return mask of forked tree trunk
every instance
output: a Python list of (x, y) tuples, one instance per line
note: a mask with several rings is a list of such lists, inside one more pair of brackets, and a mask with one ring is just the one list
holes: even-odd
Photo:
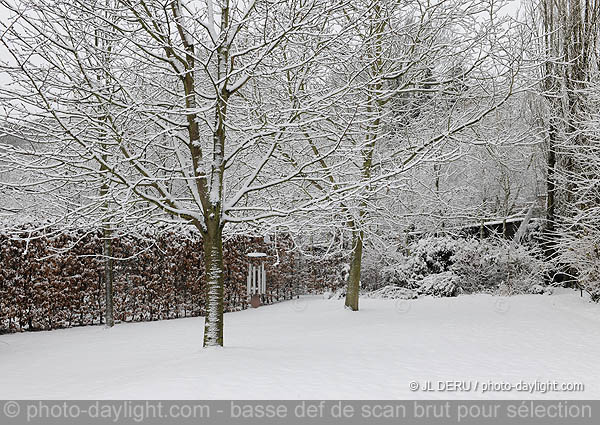
[(350, 267), (347, 290), (345, 302), (346, 307), (353, 311), (358, 311), (359, 307), (359, 295), (362, 259), (363, 243), (363, 231), (358, 231), (355, 237)]
[(207, 289), (204, 340), (203, 347), (218, 346), (223, 346), (223, 323), (224, 303), (223, 299), (224, 291), (224, 271), (222, 240), (222, 226), (217, 221), (209, 222), (208, 230), (203, 234), (203, 244), (205, 263), (206, 279)]
[[(381, 115), (385, 101), (377, 97), (382, 91), (383, 85), (381, 78), (375, 78), (375, 82), (368, 85), (366, 108), (368, 115), (377, 117), (367, 125), (364, 146), (361, 150), (363, 161), (361, 169), (361, 176), (364, 182), (368, 182), (371, 177), (373, 156), (377, 141), (378, 133), (381, 122)], [(357, 222), (353, 220), (349, 223), (353, 229), (353, 249), (350, 267), (345, 303), (345, 307), (353, 311), (358, 311), (364, 232), (360, 230), (367, 210), (367, 201), (363, 199), (360, 204)], [(379, 77), (383, 76), (383, 41), (387, 22), (383, 17), (381, 2), (376, 1), (373, 6), (370, 24), (370, 31), (374, 38), (373, 44), (368, 47), (368, 56), (371, 61), (370, 72), (372, 76)], [(367, 196), (369, 189), (367, 187)]]

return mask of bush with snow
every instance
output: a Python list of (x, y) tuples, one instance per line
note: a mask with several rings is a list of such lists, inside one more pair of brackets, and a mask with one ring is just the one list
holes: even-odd
[(335, 300), (339, 300), (345, 298), (346, 294), (346, 288), (341, 287), (335, 290), (326, 290), (323, 294), (324, 299)]
[(459, 277), (451, 271), (447, 271), (441, 273), (433, 274), (426, 277), (422, 280), (417, 292), (420, 295), (430, 295), (438, 297), (450, 297), (458, 295), (461, 291), (459, 285)]
[(377, 290), (370, 292), (365, 296), (368, 298), (393, 299), (414, 299), (418, 297), (416, 291), (406, 288), (391, 285), (387, 285)]
[(502, 239), (455, 238), (445, 237), (425, 237), (410, 245), (406, 253), (400, 256), (396, 263), (383, 269), (383, 285), (394, 286), (414, 290), (421, 294), (439, 295), (446, 294), (454, 295), (458, 292), (473, 293), (478, 292), (499, 293), (506, 295), (521, 293), (543, 293), (545, 277), (548, 271), (546, 263), (541, 259), (541, 254), (535, 247), (518, 244)]
[(408, 253), (400, 257), (394, 265), (386, 267), (383, 271), (383, 281), (388, 285), (393, 285), (417, 289), (420, 285), (420, 281), (427, 276), (448, 271), (453, 263), (453, 258), (456, 252), (460, 250), (465, 240), (448, 237), (424, 237), (409, 246)]
[(600, 231), (588, 231), (580, 235), (571, 235), (565, 236), (561, 242), (561, 250), (558, 256), (558, 263), (569, 266), (573, 280), (577, 280), (579, 287), (589, 293), (593, 301), (600, 302)]
[(455, 255), (452, 269), (461, 279), (461, 288), (466, 292), (498, 292), (504, 295), (510, 295), (520, 293), (540, 293), (539, 287), (543, 286), (548, 265), (542, 260), (540, 253), (533, 248), (530, 248), (503, 240), (487, 240), (481, 241), (473, 240)]

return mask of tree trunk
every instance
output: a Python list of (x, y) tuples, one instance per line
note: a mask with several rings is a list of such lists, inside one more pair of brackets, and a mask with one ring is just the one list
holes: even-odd
[[(370, 72), (375, 82), (369, 83), (367, 89), (366, 109), (368, 116), (374, 116), (373, 122), (367, 123), (364, 145), (361, 150), (363, 161), (361, 169), (361, 177), (365, 183), (371, 179), (373, 154), (376, 146), (383, 108), (385, 101), (377, 97), (382, 92), (383, 86), (382, 80), (384, 62), (382, 58), (383, 48), (382, 44), (384, 37), (387, 22), (383, 18), (381, 2), (374, 2), (370, 24), (370, 32), (374, 35), (373, 44), (368, 47), (368, 56), (371, 61)], [(353, 311), (358, 311), (364, 231), (359, 229), (363, 225), (367, 207), (366, 197), (360, 203), (357, 221), (351, 220), (349, 224), (353, 231), (353, 249), (349, 274), (345, 306)], [(368, 184), (365, 197), (369, 195), (370, 189)]]
[(104, 227), (103, 232), (104, 242), (103, 246), (104, 266), (105, 299), (105, 323), (107, 327), (114, 327), (114, 314), (113, 291), (113, 253), (111, 235), (111, 231)]
[(359, 311), (359, 295), (363, 245), (363, 231), (358, 231), (355, 238), (349, 274), (347, 292), (345, 302), (346, 307), (353, 311)]
[(556, 158), (556, 151), (555, 153), (557, 131), (555, 124), (551, 121), (549, 131), (549, 141), (547, 161), (547, 189), (546, 212), (546, 227), (545, 225), (546, 235), (545, 241), (546, 249), (546, 257), (552, 257), (554, 253), (553, 247), (555, 235), (555, 222), (556, 200), (555, 196), (556, 192), (555, 180)]
[[(105, 325), (110, 328), (114, 326), (113, 282), (114, 275), (113, 270), (114, 263), (113, 256), (112, 234), (110, 220), (110, 203), (108, 198), (109, 188), (109, 181), (104, 177), (100, 190), (100, 195), (102, 202), (101, 210), (104, 216), (102, 220), (103, 257), (104, 263), (104, 278), (105, 300)], [(105, 172), (107, 170), (105, 165), (101, 165), (101, 171)], [(107, 162), (108, 156), (103, 154), (103, 160)]]
[(224, 271), (222, 240), (222, 226), (216, 220), (209, 221), (207, 230), (203, 235), (203, 244), (205, 263), (207, 291), (205, 324), (204, 337), (204, 347), (217, 346), (223, 346), (224, 281)]

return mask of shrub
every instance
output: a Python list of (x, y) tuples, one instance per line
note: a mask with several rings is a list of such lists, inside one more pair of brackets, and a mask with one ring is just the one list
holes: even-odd
[(408, 254), (402, 255), (394, 265), (384, 268), (383, 273), (383, 281), (385, 285), (393, 285), (416, 289), (420, 286), (420, 282), (427, 276), (444, 272), (449, 271), (454, 261), (454, 256), (464, 243), (464, 240), (447, 237), (433, 237), (429, 236), (421, 239), (410, 245), (408, 249)]
[[(25, 227), (20, 235), (0, 232), (0, 333), (35, 330), (45, 330), (102, 323), (104, 310), (103, 283), (102, 240), (98, 230), (93, 229), (69, 231), (57, 234), (29, 232)], [(115, 257), (124, 259), (115, 261), (114, 280), (114, 293), (115, 319), (123, 321), (144, 321), (203, 315), (206, 287), (204, 280), (202, 241), (199, 234), (182, 232), (160, 232), (141, 236), (125, 235), (114, 238), (113, 244)], [(262, 303), (269, 303), (290, 298), (295, 294), (315, 291), (331, 283), (331, 271), (338, 267), (334, 258), (321, 263), (312, 258), (301, 262), (291, 251), (291, 239), (281, 235), (276, 246), (265, 244), (262, 238), (247, 236), (232, 236), (224, 242), (225, 284), (225, 311), (232, 311), (247, 308), (246, 280), (248, 251), (261, 251), (269, 254), (267, 269), (267, 294), (263, 296)]]
[[(541, 291), (536, 286), (543, 286), (548, 269), (536, 248), (517, 244), (501, 239), (453, 238), (447, 237), (426, 237), (410, 245), (407, 253), (400, 256), (395, 264), (384, 269), (382, 283), (386, 286), (395, 286), (415, 290), (420, 293), (431, 292), (456, 293), (450, 289), (454, 284), (456, 290), (464, 293), (484, 292), (509, 294), (522, 293), (537, 293)], [(439, 285), (449, 285), (446, 291), (434, 289)]]
[(417, 298), (417, 293), (411, 289), (399, 287), (397, 286), (389, 285), (374, 291), (370, 292), (365, 296), (368, 298), (393, 299), (413, 299)]
[(558, 264), (567, 265), (572, 271), (571, 273), (573, 280), (577, 282), (579, 287), (589, 293), (592, 300), (596, 302), (600, 301), (600, 232), (588, 230), (579, 235), (571, 236), (564, 236), (561, 242), (561, 250), (558, 257)]
[(479, 292), (501, 293), (507, 295), (522, 293), (533, 293), (540, 291), (534, 287), (543, 285), (547, 268), (545, 262), (540, 258), (540, 254), (533, 249), (520, 245), (513, 244), (509, 241), (501, 240), (472, 240), (454, 255), (454, 263), (451, 268), (460, 278), (460, 286), (463, 291), (468, 293)]
[(417, 292), (420, 295), (430, 295), (438, 297), (450, 297), (458, 295), (460, 293), (460, 289), (458, 285), (459, 277), (451, 271), (445, 271), (445, 272), (429, 275), (422, 280)]

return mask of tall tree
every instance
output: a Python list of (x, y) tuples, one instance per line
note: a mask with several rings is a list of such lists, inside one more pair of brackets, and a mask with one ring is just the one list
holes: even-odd
[[(343, 153), (353, 157), (353, 166), (329, 172), (332, 186), (352, 180), (356, 188), (337, 204), (340, 222), (351, 235), (352, 245), (345, 305), (352, 310), (358, 310), (361, 268), (365, 242), (376, 234), (377, 221), (390, 211), (390, 197), (403, 196), (400, 189), (415, 166), (444, 158), (443, 145), (457, 138), (505, 102), (514, 90), (514, 77), (520, 65), (519, 54), (509, 49), (508, 40), (511, 29), (506, 20), (480, 17), (486, 13), (495, 17), (499, 7), (495, 2), (462, 0), (407, 4), (383, 0), (369, 3), (355, 2), (345, 16), (365, 15), (357, 25), (340, 74), (354, 75), (352, 88), (347, 92), (348, 100), (342, 105), (336, 121), (343, 121), (343, 117), (352, 117), (353, 123), (346, 137)], [(398, 220), (401, 215), (397, 214), (393, 219)]]
[(546, 128), (545, 137), (547, 142), (546, 248), (549, 259), (558, 257), (560, 263), (568, 264), (569, 260), (563, 259), (566, 246), (561, 246), (571, 233), (578, 231), (573, 219), (581, 209), (581, 191), (589, 177), (585, 171), (590, 158), (579, 155), (590, 146), (590, 134), (585, 129), (590, 107), (589, 90), (598, 69), (598, 55), (600, 3), (595, 0), (541, 0), (530, 4), (527, 13), (538, 39), (536, 55), (540, 80), (539, 93), (545, 104), (541, 115)]
[[(6, 97), (17, 99), (21, 107), (14, 110), (11, 118), (23, 123), (34, 113), (52, 124), (53, 132), (39, 135), (53, 143), (53, 155), (68, 159), (70, 166), (106, 179), (107, 184), (175, 218), (193, 224), (203, 236), (207, 291), (204, 346), (223, 346), (223, 230), (227, 223), (240, 223), (284, 216), (318, 201), (303, 194), (302, 182), (317, 171), (319, 159), (328, 157), (339, 144), (343, 134), (324, 134), (321, 138), (324, 149), (319, 158), (307, 151), (306, 143), (295, 131), (302, 123), (296, 107), (288, 101), (298, 89), (285, 96), (266, 97), (264, 88), (276, 86), (287, 73), (306, 76), (302, 70), (320, 56), (320, 44), (335, 38), (342, 28), (324, 25), (341, 7), (323, 0), (295, 1), (266, 0), (185, 2), (181, 0), (119, 0), (109, 9), (119, 20), (105, 19), (106, 3), (98, 1), (0, 1), (13, 14), (5, 26), (2, 42), (12, 57), (8, 70), (15, 83), (2, 91)], [(111, 52), (111, 66), (102, 70), (110, 82), (110, 97), (95, 77), (106, 51), (104, 43), (96, 44), (97, 34), (89, 22), (104, 22), (120, 48)], [(281, 61), (278, 48), (283, 42), (308, 54)], [(101, 120), (89, 112), (110, 104)], [(280, 201), (277, 193), (288, 193), (287, 204)], [(289, 162), (290, 155), (299, 159)]]

